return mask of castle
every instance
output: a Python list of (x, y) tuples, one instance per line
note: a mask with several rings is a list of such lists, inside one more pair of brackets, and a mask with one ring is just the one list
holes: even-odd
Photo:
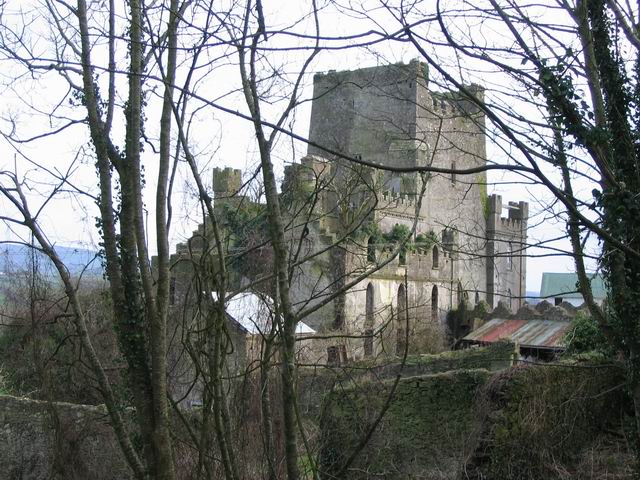
[[(500, 195), (486, 195), (486, 145), (484, 113), (460, 92), (435, 93), (429, 90), (427, 65), (414, 61), (409, 64), (389, 65), (344, 72), (332, 72), (315, 75), (307, 157), (287, 168), (281, 192), (288, 220), (291, 257), (291, 293), (295, 308), (304, 315), (304, 322), (323, 336), (323, 359), (329, 362), (356, 360), (371, 356), (400, 354), (406, 346), (418, 352), (435, 332), (447, 330), (447, 313), (463, 304), (472, 307), (484, 301), (492, 307), (502, 300), (515, 310), (525, 301), (525, 250), (527, 233), (528, 203), (522, 202), (503, 204)], [(239, 170), (215, 169), (213, 173), (215, 208), (219, 215), (258, 205), (241, 194), (242, 174)], [(248, 285), (263, 291), (271, 289), (272, 280), (261, 286), (252, 278), (269, 260), (264, 244), (252, 250), (251, 265), (236, 276), (235, 286)], [(467, 89), (482, 100), (484, 91), (473, 84)], [(187, 244), (178, 246), (178, 257), (187, 253)], [(206, 223), (193, 238), (206, 236)], [(254, 233), (260, 229), (254, 223), (251, 229)], [(191, 252), (198, 242), (192, 239)], [(474, 169), (472, 173), (455, 172)]]

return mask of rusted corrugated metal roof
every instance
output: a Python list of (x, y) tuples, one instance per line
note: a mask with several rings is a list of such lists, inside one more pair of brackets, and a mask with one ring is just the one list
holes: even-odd
[(462, 339), (463, 341), (471, 343), (491, 343), (501, 340), (505, 340), (516, 342), (523, 347), (531, 347), (555, 349), (564, 349), (563, 339), (566, 332), (570, 326), (570, 322), (545, 320), (516, 320), (495, 318), (491, 320)]

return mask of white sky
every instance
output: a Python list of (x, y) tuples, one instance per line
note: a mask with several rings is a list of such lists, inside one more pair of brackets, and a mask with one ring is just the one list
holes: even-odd
[[(20, 175), (25, 175), (33, 182), (30, 200), (37, 203), (52, 190), (43, 171), (34, 167), (27, 159), (33, 160), (53, 171), (66, 171), (73, 160), (77, 159), (73, 176), (74, 184), (96, 194), (96, 174), (90, 157), (81, 153), (87, 148), (88, 134), (85, 126), (79, 124), (58, 135), (18, 146), (19, 152), (5, 142), (1, 143), (0, 170), (16, 168)], [(0, 107), (3, 132), (11, 128), (10, 118), (22, 138), (39, 135), (59, 122), (25, 108), (25, 101), (42, 111), (51, 111), (66, 93), (66, 83), (53, 71), (38, 81), (30, 79), (28, 73), (6, 61), (0, 64), (3, 101)], [(245, 170), (255, 167), (258, 159), (251, 126), (243, 119), (210, 109), (197, 112), (192, 125), (193, 146), (205, 179), (209, 184), (211, 168), (228, 166)], [(50, 239), (59, 244), (96, 248), (100, 241), (95, 226), (97, 210), (91, 198), (62, 195), (60, 199), (49, 204), (42, 214), (41, 221)], [(545, 217), (544, 210), (551, 201), (550, 195), (543, 190), (516, 183), (519, 179), (508, 173), (490, 173), (488, 193), (501, 193), (503, 202), (525, 200), (530, 203), (530, 240), (539, 241), (565, 236), (563, 224)], [(408, 61), (419, 56), (408, 44), (388, 43), (373, 48), (321, 53), (309, 72), (351, 69), (388, 62)], [(196, 206), (193, 184), (183, 168), (176, 177), (172, 245), (188, 237), (202, 217)], [(223, 98), (218, 101), (226, 107), (246, 111), (242, 97), (237, 93), (238, 79), (237, 66), (227, 65), (217, 68), (213, 75), (198, 86), (198, 93), (210, 99)], [(542, 271), (570, 272), (574, 269), (570, 257), (530, 257), (527, 261), (527, 290), (538, 291)], [(370, 23), (365, 28), (363, 20), (325, 12), (322, 17), (323, 35), (351, 33), (377, 27)], [(304, 144), (281, 137), (275, 154), (278, 172), (282, 173), (284, 164), (300, 158), (307, 151)], [(283, 23), (299, 14), (304, 2), (284, 2), (267, 2), (267, 22)], [(145, 155), (145, 170), (148, 181), (144, 193), (151, 211), (154, 194), (153, 178), (156, 158), (147, 148)], [(306, 102), (296, 110), (292, 129), (305, 137), (309, 126), (310, 104)], [(507, 88), (497, 76), (477, 69), (475, 80), (489, 89)], [(274, 62), (281, 61), (285, 71), (295, 71), (299, 63), (300, 54), (274, 54)], [(151, 97), (147, 113), (150, 138), (155, 134), (153, 124), (159, 116), (159, 103)], [(397, 28), (385, 11), (371, 11), (381, 26), (392, 32)], [(79, 110), (64, 105), (57, 107), (56, 113), (81, 118)], [(502, 161), (503, 152), (488, 144), (488, 159)], [(0, 240), (14, 239), (14, 233), (0, 223)], [(311, 97), (312, 79), (311, 75), (306, 80), (302, 98)], [(46, 52), (47, 35), (42, 35), (33, 46)], [(312, 23), (308, 20), (297, 31), (313, 33)], [(291, 38), (274, 38), (270, 45), (281, 46)], [(149, 234), (150, 248), (154, 251), (154, 233), (152, 228)], [(121, 123), (116, 123), (116, 138), (122, 138)], [(545, 251), (530, 249), (532, 256), (544, 255)], [(0, 200), (0, 208), (7, 212), (9, 207), (4, 200)], [(568, 251), (568, 243), (564, 241), (555, 245)], [(46, 33), (43, 23), (38, 23), (40, 31)], [(153, 211), (150, 212), (149, 225), (153, 225)], [(278, 103), (271, 110), (276, 111), (281, 107)], [(123, 50), (121, 61), (127, 61)]]

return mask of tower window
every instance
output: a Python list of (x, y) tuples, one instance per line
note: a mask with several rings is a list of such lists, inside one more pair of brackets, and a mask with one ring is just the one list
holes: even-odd
[(172, 276), (169, 281), (169, 305), (173, 305), (175, 304), (176, 296), (176, 278)]
[(511, 242), (508, 243), (507, 254), (507, 264), (508, 270), (512, 270), (513, 268), (513, 247)]
[(434, 285), (432, 290), (431, 301), (431, 312), (433, 322), (438, 320), (438, 287)]

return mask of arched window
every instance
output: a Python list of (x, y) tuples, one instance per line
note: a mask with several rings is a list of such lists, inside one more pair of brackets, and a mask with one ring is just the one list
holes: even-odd
[(374, 290), (373, 286), (370, 282), (366, 291), (366, 306), (365, 323), (364, 336), (365, 334), (364, 343), (364, 356), (369, 357), (373, 355), (373, 340), (374, 318)]
[(512, 270), (513, 268), (513, 247), (511, 242), (509, 242), (507, 248), (507, 262), (508, 270)]
[(475, 304), (478, 304), (480, 302), (480, 298), (479, 293), (476, 289), (475, 294)]
[(437, 246), (434, 246), (432, 250), (432, 268), (437, 269), (435, 268), (439, 268), (439, 251)]
[(368, 238), (367, 247), (367, 261), (370, 262), (375, 263), (376, 261), (376, 249), (375, 240), (373, 236), (372, 236)]
[(401, 284), (398, 289), (397, 300), (397, 329), (396, 327), (397, 335), (396, 355), (403, 355), (406, 345), (407, 312), (406, 308), (407, 302), (406, 291), (405, 286)]
[(432, 320), (437, 321), (438, 319), (438, 287), (434, 285), (431, 296), (431, 310)]

